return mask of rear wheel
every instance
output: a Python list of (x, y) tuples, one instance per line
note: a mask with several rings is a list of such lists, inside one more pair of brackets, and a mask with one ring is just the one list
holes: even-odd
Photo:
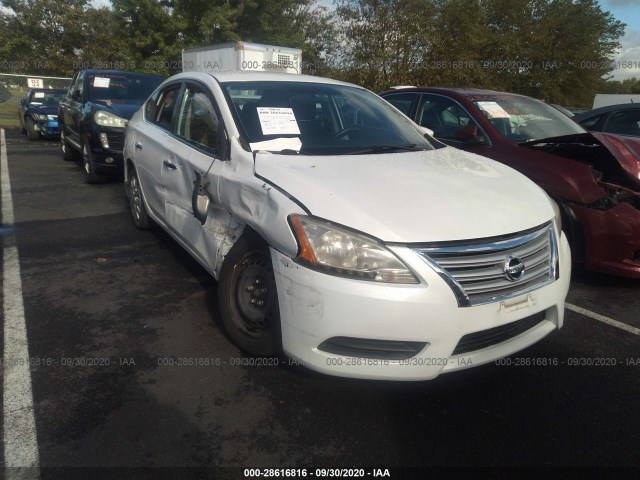
[(150, 221), (144, 203), (143, 195), (140, 186), (136, 171), (132, 168), (129, 173), (128, 182), (129, 203), (131, 215), (136, 228), (141, 229), (147, 229), (150, 225)]
[(244, 234), (229, 251), (223, 265), (218, 286), (219, 307), (224, 328), (236, 345), (249, 354), (262, 356), (280, 353), (281, 347), (280, 318), (275, 281), (269, 247), (256, 235)]

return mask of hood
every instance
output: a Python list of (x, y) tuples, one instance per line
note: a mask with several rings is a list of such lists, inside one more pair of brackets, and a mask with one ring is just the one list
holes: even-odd
[(329, 156), (292, 156), (257, 152), (255, 159), (255, 173), (299, 200), (314, 215), (361, 231), (387, 242), (406, 243), (463, 240), (491, 237), (526, 230), (553, 219), (553, 210), (546, 194), (532, 182), (514, 170), (497, 162), (449, 147), (428, 151), (367, 155)]
[(58, 104), (49, 105), (45, 105), (29, 104), (29, 110), (35, 113), (47, 115), (57, 115), (58, 111)]
[(98, 105), (100, 105), (100, 110), (103, 110), (111, 112), (120, 117), (129, 120), (131, 119), (135, 112), (139, 110), (141, 106), (139, 103), (121, 103), (121, 101), (113, 101), (103, 100), (105, 101), (94, 102)]
[(640, 188), (640, 138), (596, 132), (592, 132), (593, 136), (597, 138), (613, 155), (618, 162), (625, 173), (627, 173), (636, 185), (636, 189)]

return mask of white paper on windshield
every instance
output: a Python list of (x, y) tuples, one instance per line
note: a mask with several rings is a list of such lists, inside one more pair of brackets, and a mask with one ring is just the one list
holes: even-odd
[(296, 138), (278, 138), (271, 140), (260, 142), (250, 143), (251, 150), (254, 151), (260, 150), (269, 151), (278, 151), (289, 150), (300, 151), (302, 144), (299, 138), (295, 137)]
[(109, 88), (110, 82), (110, 78), (100, 77), (94, 77), (93, 87), (100, 88)]
[(273, 107), (258, 107), (257, 110), (263, 134), (268, 135), (301, 134), (292, 109), (291, 108)]
[(477, 102), (479, 108), (488, 114), (490, 118), (510, 118), (510, 116), (498, 103), (489, 101), (483, 102)]
[(43, 92), (35, 92), (34, 94), (34, 98), (45, 98), (45, 93)]

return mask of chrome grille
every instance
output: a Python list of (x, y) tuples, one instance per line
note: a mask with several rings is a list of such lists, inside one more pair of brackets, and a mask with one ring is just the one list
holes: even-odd
[[(453, 244), (415, 249), (440, 275), (456, 293), (459, 305), (466, 306), (492, 302), (522, 294), (534, 290), (554, 281), (557, 273), (557, 247), (553, 225), (549, 223), (530, 232), (522, 233), (492, 241), (488, 240), (473, 244)], [(506, 262), (509, 257), (516, 257), (524, 263), (524, 272), (520, 278), (512, 279), (506, 273)]]

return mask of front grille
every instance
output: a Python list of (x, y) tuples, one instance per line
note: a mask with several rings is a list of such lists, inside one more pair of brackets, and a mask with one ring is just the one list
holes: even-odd
[[(554, 281), (557, 273), (557, 247), (553, 225), (549, 223), (532, 231), (471, 244), (456, 244), (438, 245), (416, 249), (423, 259), (432, 266), (454, 291), (458, 300), (459, 306), (468, 306), (492, 302), (522, 294), (543, 286)], [(508, 274), (507, 264), (511, 258), (524, 264), (524, 272), (520, 277)]]
[(515, 337), (529, 330), (545, 320), (545, 312), (543, 311), (526, 318), (504, 325), (473, 333), (463, 336), (451, 355), (458, 355), (471, 352), (492, 346), (498, 344)]
[(428, 344), (425, 342), (401, 341), (394, 341), (348, 337), (332, 337), (318, 346), (319, 350), (329, 353), (350, 357), (395, 360), (401, 360), (411, 358), (420, 352)]
[(122, 151), (124, 147), (124, 133), (107, 133), (107, 138), (109, 146), (109, 149), (113, 150)]

